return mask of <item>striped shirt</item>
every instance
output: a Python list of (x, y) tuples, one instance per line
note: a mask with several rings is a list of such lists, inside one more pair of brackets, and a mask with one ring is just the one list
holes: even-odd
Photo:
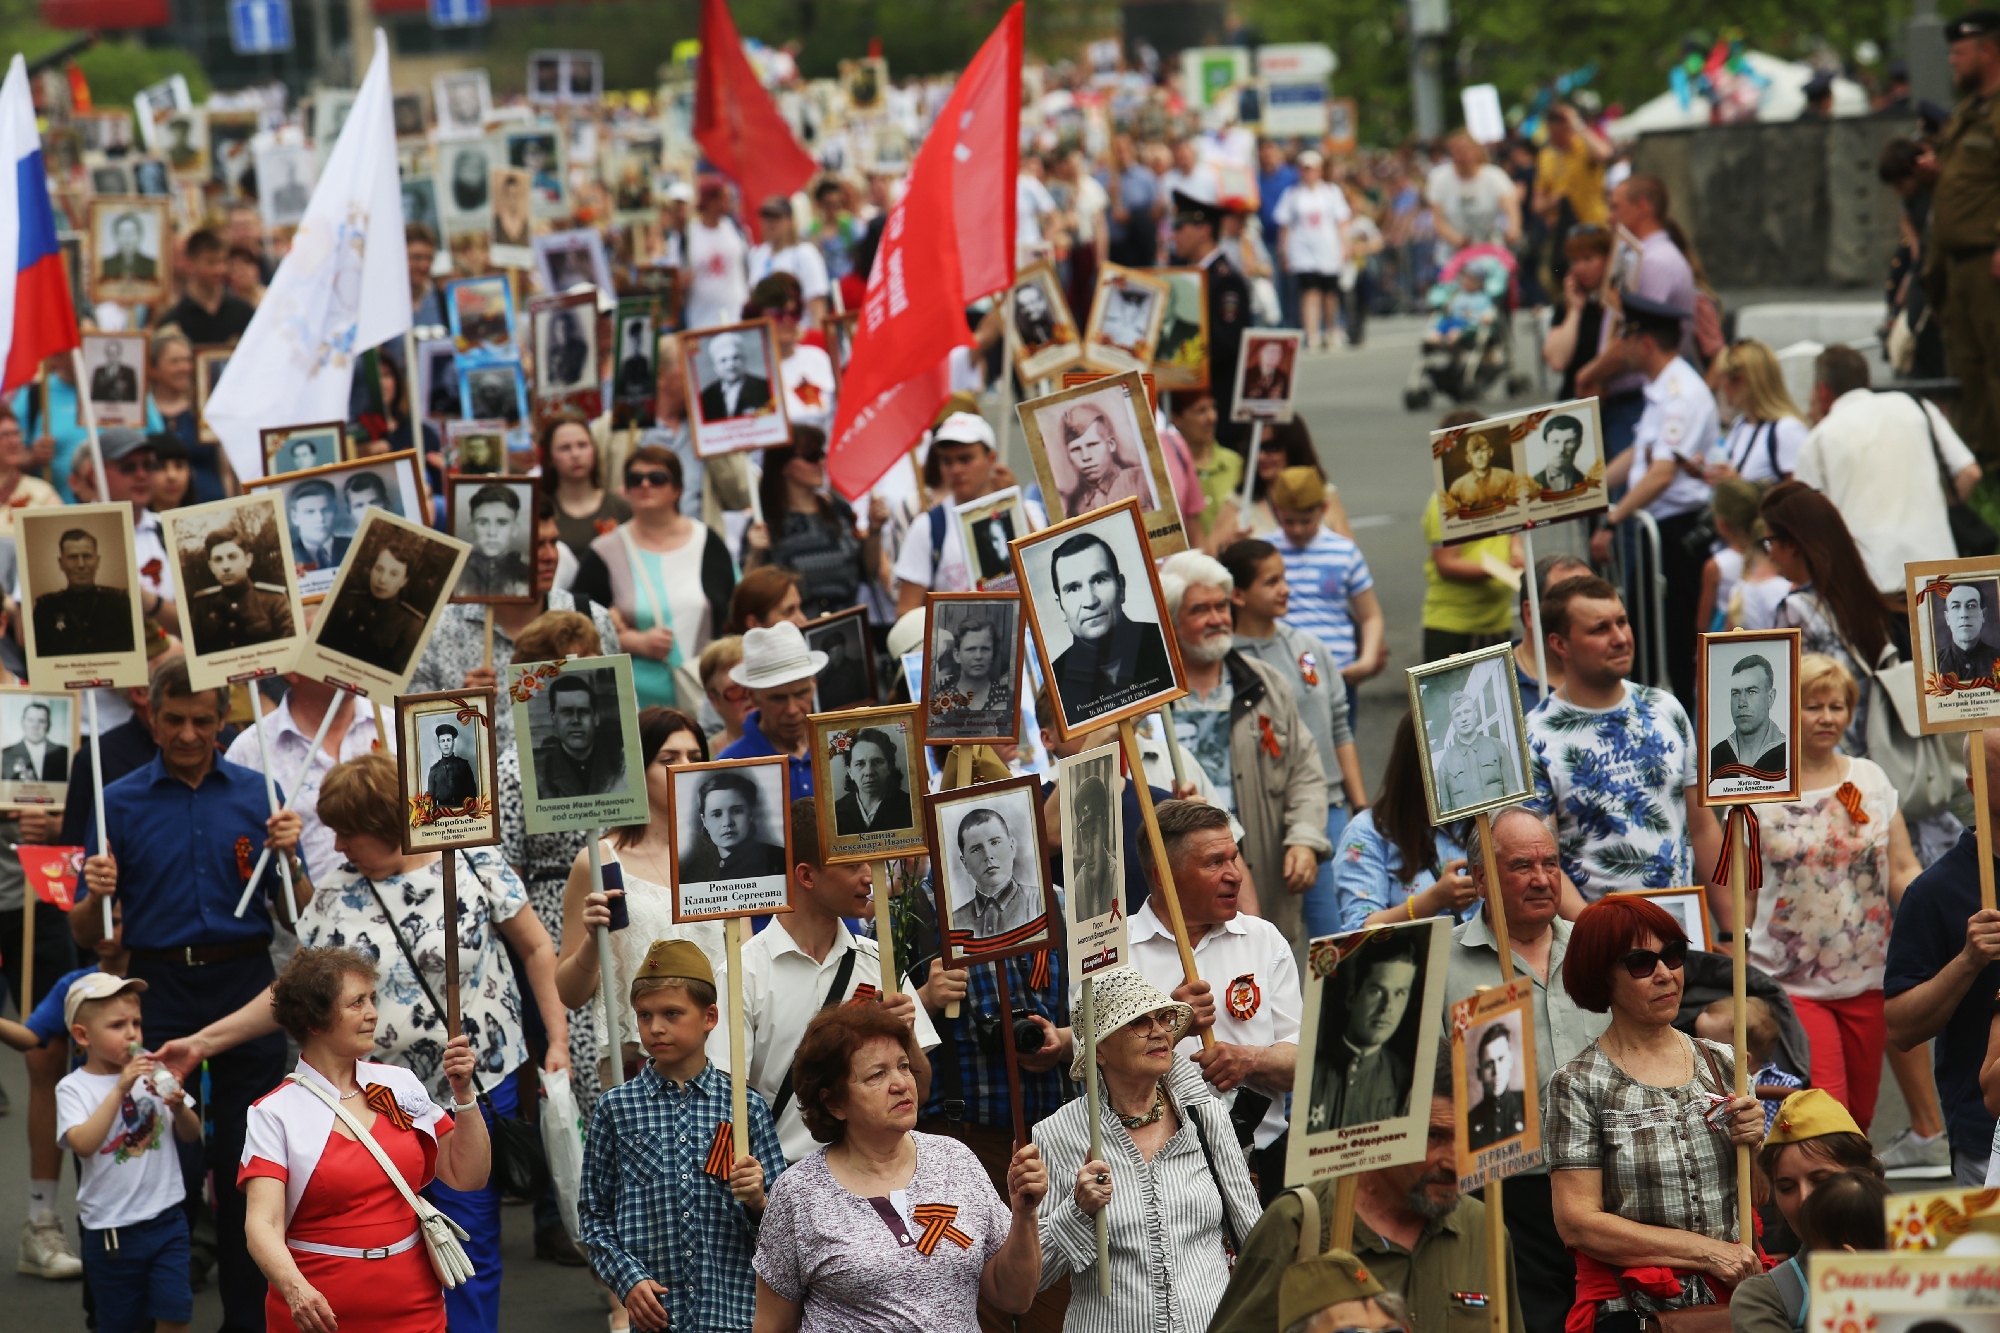
[(1239, 1247), (1258, 1221), (1260, 1206), (1226, 1110), (1191, 1060), (1176, 1058), (1167, 1085), (1181, 1124), (1150, 1161), (1144, 1159), (1105, 1097), (1100, 1106), (1103, 1153), (1112, 1175), (1112, 1196), (1107, 1215), (1112, 1288), (1110, 1298), (1099, 1295), (1095, 1222), (1076, 1205), (1070, 1183), (1089, 1156), (1088, 1103), (1079, 1098), (1033, 1128), (1032, 1135), (1047, 1165), (1051, 1186), (1038, 1208), (1042, 1252), (1041, 1287), (1047, 1288), (1066, 1274), (1074, 1274), (1064, 1333), (1196, 1333), (1208, 1327), (1230, 1278), (1226, 1236)]
[(1373, 580), (1359, 546), (1349, 539), (1322, 527), (1304, 548), (1294, 547), (1281, 532), (1273, 534), (1274, 543), (1283, 559), (1290, 592), (1289, 608), (1281, 623), (1318, 637), (1332, 655), (1336, 668), (1344, 668), (1355, 660), (1359, 648), (1350, 599), (1373, 588)]

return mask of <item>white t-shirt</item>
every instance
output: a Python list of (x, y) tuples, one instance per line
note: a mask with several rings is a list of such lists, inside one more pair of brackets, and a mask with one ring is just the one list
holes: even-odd
[[(946, 531), (934, 571), (929, 511), (921, 512), (912, 520), (893, 568), (893, 577), (899, 582), (907, 582), (941, 592), (971, 591), (972, 585), (957, 520), (947, 501), (942, 518)], [(1038, 529), (1048, 524), (1043, 507), (1033, 499), (1024, 499), (1031, 529)]]
[[(99, 1230), (137, 1225), (182, 1204), (186, 1193), (173, 1132), (173, 1109), (152, 1090), (150, 1076), (135, 1083), (122, 1104), (99, 1151), (82, 1158), (77, 1199), (79, 1217), (84, 1228)], [(96, 1074), (79, 1067), (57, 1083), (57, 1141), (67, 1147), (66, 1135), (91, 1117), (120, 1081), (117, 1073)]]
[(1017, 231), (1017, 247), (1028, 247), (1040, 244), (1044, 240), (1042, 218), (1058, 213), (1058, 206), (1049, 190), (1039, 179), (1023, 171), (1017, 175), (1016, 187)]
[(687, 226), (687, 245), (692, 280), (687, 299), (686, 326), (690, 330), (738, 322), (749, 292), (746, 277), (747, 242), (734, 222), (725, 216), (712, 228), (696, 217)]
[(1461, 177), (1453, 163), (1447, 159), (1432, 170), (1426, 182), (1426, 197), (1438, 212), (1443, 222), (1464, 237), (1469, 245), (1504, 243), (1507, 218), (1504, 205), (1515, 193), (1514, 183), (1501, 168), (1490, 163), (1481, 165), (1469, 181)]
[(789, 273), (799, 281), (804, 301), (809, 302), (829, 296), (830, 284), (823, 257), (815, 246), (802, 241), (777, 251), (768, 243), (758, 244), (748, 254), (748, 285), (753, 288), (766, 277), (775, 272)]
[[(1723, 442), (1722, 453), (1743, 480), (1775, 482), (1791, 474), (1809, 429), (1804, 422), (1795, 417), (1783, 417), (1774, 422), (1754, 422), (1741, 417), (1732, 425)], [(1774, 471), (1771, 460), (1775, 456), (1777, 466)]]
[(830, 358), (822, 348), (801, 343), (780, 364), (781, 377), (786, 393), (788, 418), (794, 424), (806, 424), (830, 431), (835, 415), (837, 380)]
[[(1684, 359), (1676, 357), (1644, 388), (1645, 408), (1633, 436), (1634, 455), (1627, 481), (1636, 482), (1657, 460), (1671, 455), (1677, 459), (1705, 462), (1718, 434), (1719, 423), (1715, 400), (1701, 377)], [(1671, 518), (1709, 505), (1712, 492), (1707, 482), (1677, 466), (1673, 481), (1645, 507), (1655, 519)]]
[(1340, 227), (1352, 214), (1343, 191), (1323, 181), (1315, 186), (1294, 183), (1279, 200), (1274, 218), (1284, 232), (1284, 260), (1292, 272), (1326, 274), (1338, 273), (1344, 262), (1344, 244)]

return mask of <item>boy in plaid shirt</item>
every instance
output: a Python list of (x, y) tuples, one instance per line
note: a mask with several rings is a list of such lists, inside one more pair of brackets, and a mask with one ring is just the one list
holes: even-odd
[(595, 1274), (623, 1299), (634, 1327), (648, 1332), (749, 1331), (755, 1314), (755, 1278), (751, 1265), (768, 1182), (786, 1165), (767, 1103), (753, 1088), (747, 1094), (751, 1155), (738, 1155), (732, 1142), (730, 1076), (709, 1063), (704, 1042), (719, 1020), (713, 969), (699, 947), (685, 939), (655, 941), (632, 983), (630, 997), (650, 1060), (636, 1078), (601, 1095), (588, 1132), (578, 1207), (581, 1239)]

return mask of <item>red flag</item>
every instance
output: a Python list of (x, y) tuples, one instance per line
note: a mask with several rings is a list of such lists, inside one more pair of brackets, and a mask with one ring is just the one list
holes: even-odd
[(815, 167), (772, 101), (743, 52), (741, 40), (725, 0), (704, 0), (699, 34), (701, 44), (694, 114), (694, 137), (711, 165), (735, 181), (753, 218), (757, 206), (772, 195), (790, 195), (809, 182)]
[(1016, 2), (962, 74), (913, 163), (905, 195), (889, 215), (864, 297), (827, 461), (830, 480), (845, 496), (857, 499), (914, 444), (948, 396), (950, 352), (972, 342), (963, 313), (968, 302), (1010, 286), (1014, 275), (1015, 183), (1018, 167), (1023, 5)]
[(67, 912), (73, 907), (84, 856), (84, 848), (19, 844), (16, 849), (27, 882), (39, 900)]
[(73, 111), (80, 114), (91, 113), (94, 109), (90, 90), (85, 75), (76, 61), (72, 60), (65, 65), (65, 72), (70, 89)]

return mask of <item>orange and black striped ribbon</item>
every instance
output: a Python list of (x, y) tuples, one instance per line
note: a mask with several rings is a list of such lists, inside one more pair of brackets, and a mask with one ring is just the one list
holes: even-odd
[(1742, 835), (1746, 840), (1746, 871), (1744, 888), (1747, 893), (1761, 888), (1763, 876), (1760, 827), (1753, 808), (1747, 805), (1729, 806), (1722, 846), (1711, 881), (1719, 887), (1727, 887), (1733, 839)]
[(1045, 989), (1051, 982), (1051, 965), (1049, 951), (1045, 949), (1035, 952), (1030, 979), (1030, 988), (1037, 990)]
[(703, 1169), (708, 1174), (726, 1182), (736, 1156), (733, 1145), (733, 1127), (731, 1121), (723, 1120), (718, 1123)]
[(365, 1085), (362, 1101), (377, 1114), (386, 1118), (398, 1129), (407, 1131), (413, 1127), (413, 1119), (398, 1102), (393, 1089), (386, 1084)]
[(1870, 818), (1863, 808), (1863, 797), (1861, 791), (1851, 782), (1844, 782), (1835, 790), (1835, 798), (1845, 809), (1854, 823), (1863, 824), (1870, 822)]
[(854, 993), (846, 1003), (853, 1004), (865, 1003), (876, 999), (880, 992), (876, 986), (866, 983), (862, 983), (856, 987)]
[(932, 1254), (941, 1240), (950, 1239), (962, 1249), (971, 1249), (972, 1238), (953, 1225), (957, 1211), (956, 1205), (940, 1204), (925, 1204), (914, 1207), (912, 1215), (924, 1228), (916, 1243), (917, 1250), (926, 1257)]

